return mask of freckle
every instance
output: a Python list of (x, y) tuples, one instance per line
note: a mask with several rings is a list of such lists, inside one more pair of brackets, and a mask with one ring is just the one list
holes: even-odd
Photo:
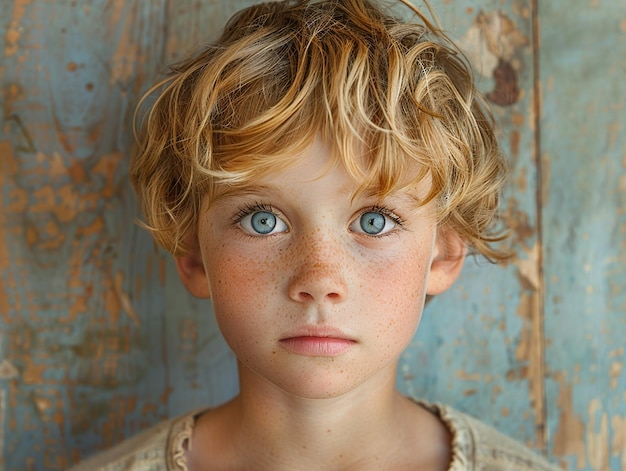
[(331, 429), (327, 429), (327, 433), (331, 433)]
[(72, 71), (74, 71), (78, 68), (76, 63), (74, 62), (69, 62), (66, 67), (68, 71), (74, 72)]
[(94, 87), (93, 83), (87, 83), (85, 87), (87, 91), (92, 91)]

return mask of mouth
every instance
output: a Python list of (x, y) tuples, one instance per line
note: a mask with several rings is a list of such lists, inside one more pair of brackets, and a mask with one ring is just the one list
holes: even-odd
[(332, 357), (346, 353), (356, 345), (356, 341), (338, 329), (326, 327), (307, 327), (298, 331), (289, 334), (278, 342), (287, 350), (293, 353), (305, 356)]

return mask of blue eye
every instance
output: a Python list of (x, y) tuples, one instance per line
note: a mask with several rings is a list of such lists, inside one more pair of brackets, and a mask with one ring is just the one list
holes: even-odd
[(350, 229), (354, 232), (374, 236), (380, 236), (394, 229), (397, 225), (401, 224), (399, 218), (392, 213), (387, 214), (387, 210), (382, 208), (364, 212), (350, 225)]
[(276, 225), (277, 220), (275, 215), (267, 212), (258, 212), (251, 215), (250, 223), (252, 228), (257, 232), (261, 234), (267, 234), (272, 232)]
[(241, 218), (240, 223), (241, 227), (248, 232), (255, 235), (270, 235), (274, 233), (286, 232), (288, 229), (287, 225), (273, 213), (268, 211), (256, 211)]
[(360, 227), (365, 233), (373, 235), (379, 234), (384, 228), (386, 223), (385, 216), (379, 213), (372, 212), (368, 212), (361, 215), (359, 219), (359, 223)]

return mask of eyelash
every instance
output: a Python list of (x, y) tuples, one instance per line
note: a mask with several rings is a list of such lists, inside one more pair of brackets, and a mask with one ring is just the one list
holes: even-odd
[(240, 208), (237, 212), (233, 217), (231, 221), (232, 224), (235, 225), (239, 224), (243, 218), (253, 213), (261, 211), (269, 212), (279, 217), (283, 214), (276, 210), (272, 205), (260, 202), (254, 202), (256, 203), (247, 204)]
[(400, 226), (404, 226), (405, 222), (403, 218), (398, 215), (393, 209), (388, 208), (384, 206), (377, 205), (373, 205), (360, 211), (359, 216), (364, 214), (368, 212), (377, 212), (385, 216), (390, 218), (392, 221)]

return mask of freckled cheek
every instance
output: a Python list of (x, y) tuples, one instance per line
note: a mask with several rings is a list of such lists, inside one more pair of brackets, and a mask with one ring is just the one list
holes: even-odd
[(246, 256), (239, 250), (223, 250), (218, 256), (209, 261), (207, 268), (213, 306), (219, 324), (225, 336), (233, 329), (237, 330), (237, 337), (246, 336), (246, 331), (254, 332), (257, 328), (266, 327), (260, 324), (270, 321), (258, 315), (269, 310), (281, 289), (280, 262), (271, 257)]
[[(428, 272), (429, 258), (422, 254), (406, 253), (404, 256), (382, 264), (377, 267), (369, 267), (367, 282), (361, 286), (367, 291), (363, 295), (369, 298), (368, 306), (377, 306), (372, 312), (377, 331), (381, 334), (381, 341), (388, 341), (384, 334), (389, 334), (398, 342), (409, 342), (417, 326), (423, 309), (426, 280)], [(392, 349), (398, 345), (390, 345)]]
[(400, 303), (414, 303), (416, 299), (421, 297), (426, 285), (430, 260), (422, 254), (407, 254), (387, 260), (381, 260), (374, 264), (369, 264), (364, 277), (366, 281), (360, 284), (374, 293), (381, 299), (385, 299), (389, 302)]

